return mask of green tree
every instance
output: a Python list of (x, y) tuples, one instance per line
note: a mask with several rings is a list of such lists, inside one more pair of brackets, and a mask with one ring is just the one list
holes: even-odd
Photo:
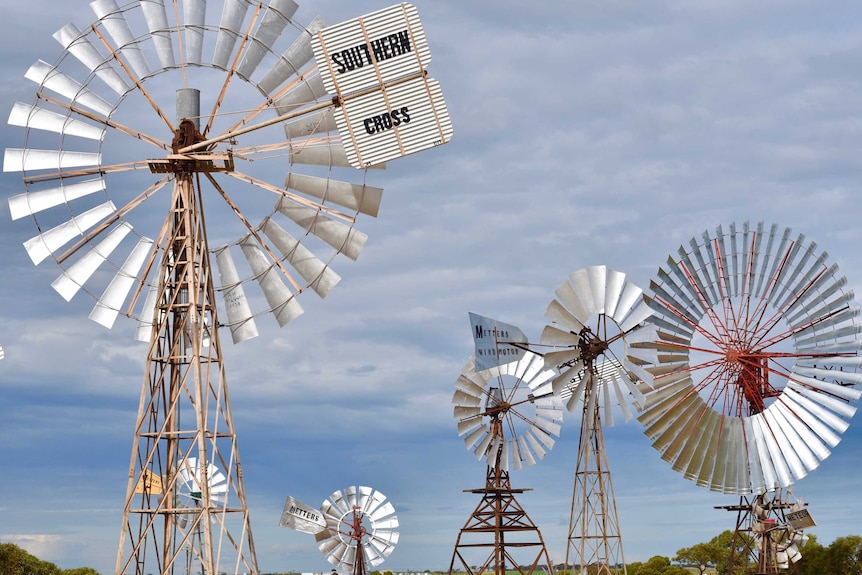
[(666, 569), (671, 566), (671, 562), (669, 558), (664, 556), (654, 556), (638, 568), (636, 575), (663, 575)]
[(693, 565), (697, 567), (701, 575), (704, 574), (708, 565), (716, 565), (722, 558), (726, 552), (720, 545), (714, 542), (716, 537), (710, 543), (699, 543), (691, 547), (679, 549), (673, 561), (680, 562), (687, 565)]
[(73, 569), (66, 570), (62, 570), (60, 575), (100, 575), (99, 572), (92, 568), (88, 567), (81, 567)]
[(14, 544), (10, 543), (0, 543), (0, 572), (4, 575), (60, 575), (60, 570), (55, 564), (41, 560)]
[(862, 537), (854, 535), (837, 538), (826, 548), (819, 552), (815, 550), (806, 559), (806, 550), (810, 551), (807, 544), (802, 551), (806, 574), (853, 575), (862, 575)]

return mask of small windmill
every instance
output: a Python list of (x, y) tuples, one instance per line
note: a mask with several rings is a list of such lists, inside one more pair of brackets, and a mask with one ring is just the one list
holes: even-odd
[[(634, 346), (628, 351), (641, 376), (653, 385), (645, 394), (639, 419), (660, 456), (684, 477), (709, 490), (740, 497), (738, 506), (724, 507), (737, 512), (736, 540), (747, 530), (760, 535), (759, 574), (783, 571), (799, 554), (793, 553), (783, 562), (763, 529), (764, 519), (781, 520), (762, 515), (762, 509), (784, 510), (788, 504), (781, 493), (818, 466), (839, 442), (857, 408), (852, 405), (862, 394), (856, 386), (862, 382), (862, 358), (859, 354), (862, 325), (852, 292), (835, 264), (828, 265), (828, 254), (785, 226), (742, 223), (695, 236), (661, 267), (651, 286), (650, 304), (656, 313), (648, 319), (657, 336), (654, 340)], [(778, 504), (763, 505), (767, 499)]]
[(628, 372), (624, 347), (649, 338), (652, 331), (643, 329), (642, 322), (652, 313), (643, 298), (641, 289), (625, 279), (625, 274), (597, 265), (573, 272), (555, 291), (556, 297), (547, 308), (546, 317), (555, 323), (544, 328), (541, 344), (556, 349), (544, 354), (545, 366), (559, 370), (552, 383), (554, 393), (560, 395), (569, 411), (579, 410), (581, 416), (578, 453), (576, 462), (566, 557), (567, 569), (610, 575), (621, 567), (625, 574), (625, 559), (610, 469), (605, 448), (603, 426), (613, 424), (613, 406), (618, 405), (627, 421), (633, 417), (629, 404), (631, 396), (641, 401), (645, 386)]
[(343, 572), (353, 575), (368, 575), (368, 567), (378, 567), (393, 551), (399, 539), (398, 521), (393, 504), (381, 492), (367, 486), (351, 486), (334, 492), (322, 503), (319, 511), (291, 497), (287, 498), (280, 522), (281, 526), (316, 535), (319, 549), (328, 562)]
[(486, 464), (485, 487), (466, 491), (481, 495), (482, 499), (459, 533), (448, 572), (465, 571), (470, 575), (479, 575), (491, 568), (496, 575), (503, 575), (514, 570), (523, 575), (528, 575), (545, 566), (552, 572), (553, 567), (540, 531), (515, 497), (528, 489), (512, 487), (508, 470), (533, 465), (543, 458), (555, 443), (554, 437), (559, 436), (562, 412), (549, 384), (554, 372), (545, 369), (542, 357), (511, 343), (526, 344), (526, 339), (518, 328), (470, 313), (476, 344), (476, 354), (468, 360), (455, 384), (453, 411), (459, 434), (478, 459)]
[[(26, 192), (8, 199), (13, 219), (33, 218), (39, 233), (23, 244), (35, 265), (52, 258), (63, 270), (51, 286), (67, 301), (84, 291), (96, 300), (89, 317), (109, 329), (121, 314), (138, 320), (137, 338), (149, 344), (130, 461), (115, 575), (173, 574), (189, 549), (197, 569), (206, 574), (258, 571), (218, 328), (227, 327), (235, 344), (258, 336), (256, 319), (270, 313), (282, 327), (303, 313), (297, 297), (307, 291), (324, 298), (341, 278), (329, 266), (339, 253), (356, 260), (368, 237), (354, 226), (361, 215), (376, 216), (383, 190), (366, 184), (363, 170), (382, 167), (387, 161), (449, 142), (453, 131), (438, 82), (426, 74), (430, 51), (415, 7), (405, 2), (328, 28), (319, 16), (304, 26), (295, 17), (299, 6), (293, 1), (132, 0), (119, 6), (116, 0), (92, 0), (95, 21), (82, 30), (70, 23), (53, 34), (63, 52), (53, 65), (39, 59), (24, 75), (37, 86), (33, 103), (15, 103), (8, 122), (25, 130), (24, 147), (5, 149), (3, 171), (22, 172)], [(193, 507), (180, 506), (177, 494), (191, 472), (200, 490)], [(192, 514), (196, 537), (178, 532), (180, 520)], [(217, 488), (210, 480), (215, 468), (226, 478)]]

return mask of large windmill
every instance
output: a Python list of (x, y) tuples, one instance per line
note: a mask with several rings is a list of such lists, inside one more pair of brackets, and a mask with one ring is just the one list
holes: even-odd
[(578, 411), (580, 415), (579, 445), (575, 469), (565, 565), (573, 573), (594, 573), (612, 575), (621, 567), (625, 573), (625, 559), (613, 485), (605, 447), (603, 426), (613, 424), (613, 407), (619, 406), (627, 422), (633, 417), (629, 404), (633, 398), (641, 400), (645, 385), (629, 374), (625, 346), (648, 339), (652, 332), (641, 325), (652, 312), (646, 304), (641, 289), (625, 279), (625, 274), (602, 266), (591, 266), (572, 273), (555, 291), (556, 297), (547, 308), (546, 315), (553, 323), (543, 330), (541, 344), (555, 349), (544, 354), (546, 367), (560, 370), (552, 383), (554, 393), (560, 396), (569, 411)]
[[(743, 224), (708, 231), (681, 246), (651, 283), (653, 316), (648, 319), (658, 337), (650, 343), (636, 344), (628, 351), (640, 374), (653, 385), (645, 395), (640, 421), (660, 456), (686, 478), (710, 490), (739, 497), (736, 536), (748, 531), (760, 540), (754, 549), (759, 573), (776, 573), (798, 557), (794, 552), (785, 560), (777, 554), (780, 549), (765, 539), (764, 522), (781, 523), (788, 504), (785, 490), (817, 467), (839, 442), (857, 408), (852, 405), (862, 394), (855, 386), (862, 383), (858, 310), (836, 264), (828, 264), (828, 254), (787, 227)], [(765, 506), (764, 499), (784, 503)]]
[[(340, 279), (329, 265), (339, 253), (355, 260), (367, 237), (353, 226), (360, 214), (376, 216), (382, 190), (365, 184), (365, 169), (449, 141), (452, 131), (438, 83), (425, 75), (430, 53), (414, 6), (404, 3), (328, 28), (318, 16), (304, 26), (296, 20), (297, 4), (291, 0), (222, 0), (134, 0), (120, 7), (115, 0), (95, 0), (89, 4), (96, 19), (82, 30), (70, 23), (53, 35), (63, 51), (53, 64), (39, 60), (24, 75), (37, 85), (34, 101), (15, 104), (8, 123), (25, 128), (24, 147), (5, 150), (4, 171), (22, 171), (26, 192), (9, 199), (12, 218), (33, 217), (39, 233), (24, 244), (34, 264), (53, 258), (63, 270), (52, 285), (67, 301), (83, 290), (97, 300), (89, 317), (109, 328), (121, 314), (138, 320), (137, 338), (149, 343), (128, 477), (116, 573), (173, 573), (181, 564), (206, 573), (258, 571), (218, 329), (227, 326), (235, 343), (257, 336), (256, 318), (270, 312), (281, 327), (303, 313), (296, 296), (309, 290), (323, 298)], [(256, 282), (259, 294), (245, 291)]]

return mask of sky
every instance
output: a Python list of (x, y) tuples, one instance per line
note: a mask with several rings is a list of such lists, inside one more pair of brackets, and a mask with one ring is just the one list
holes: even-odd
[[(451, 143), (389, 163), (386, 170), (368, 172), (368, 182), (385, 190), (378, 218), (363, 217), (358, 227), (370, 238), (357, 261), (336, 260), (341, 282), (324, 300), (304, 299), (305, 314), (281, 329), (269, 318), (260, 319), (260, 337), (235, 345), (221, 335), (260, 571), (328, 571), (312, 537), (278, 527), (282, 506), (287, 495), (313, 505), (348, 485), (370, 485), (391, 498), (401, 525), (401, 541), (382, 568), (397, 570), (448, 570), (458, 533), (479, 501), (465, 489), (482, 487), (486, 473), (457, 435), (451, 403), (455, 380), (473, 350), (468, 311), (512, 323), (536, 341), (547, 322), (544, 310), (569, 272), (603, 263), (645, 289), (670, 254), (691, 237), (735, 221), (787, 225), (824, 248), (857, 293), (862, 285), (860, 209), (862, 17), (855, 2), (801, 0), (605, 1), (415, 0), (434, 57), (428, 73), (442, 85), (454, 129)], [(34, 267), (21, 244), (37, 233), (30, 219), (11, 220), (6, 201), (0, 203), (0, 344), (7, 353), (0, 366), (0, 542), (13, 542), (64, 569), (90, 565), (105, 574), (113, 571), (146, 346), (133, 340), (134, 322), (120, 320), (111, 331), (86, 319), (93, 302), (83, 293), (67, 304), (49, 285), (60, 272), (49, 260)], [(627, 562), (642, 561), (708, 540), (734, 525), (736, 516), (716, 508), (739, 500), (705, 490), (684, 479), (660, 459), (636, 421), (604, 431)], [(23, 75), (38, 58), (53, 63), (62, 51), (51, 35), (70, 21), (83, 29), (95, 19), (85, 1), (0, 1), (7, 27), (0, 40), (0, 110), (32, 100), (36, 86)], [(859, 531), (862, 429), (857, 416), (830, 457), (794, 487), (819, 525), (810, 530), (822, 544)], [(578, 432), (578, 418), (568, 414), (555, 449), (537, 466), (513, 473), (513, 486), (532, 489), (517, 498), (540, 529), (554, 563), (564, 559)], [(318, 13), (331, 24), (388, 6), (378, 1), (303, 1), (298, 16), (305, 23)], [(24, 147), (24, 130), (6, 125), (0, 131), (3, 147)], [(20, 173), (1, 174), (3, 197), (23, 192)]]

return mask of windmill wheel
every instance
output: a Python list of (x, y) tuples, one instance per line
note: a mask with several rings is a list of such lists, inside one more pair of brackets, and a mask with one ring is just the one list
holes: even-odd
[[(39, 233), (24, 243), (34, 264), (53, 258), (63, 271), (51, 285), (68, 301), (83, 290), (97, 300), (89, 317), (109, 328), (120, 314), (141, 320), (137, 338), (148, 342), (154, 311), (159, 262), (176, 256), (164, 238), (171, 212), (171, 191), (181, 174), (197, 188), (196, 200), (207, 219), (209, 257), (217, 262), (223, 322), (230, 327), (235, 343), (258, 335), (255, 318), (271, 311), (281, 327), (303, 312), (295, 296), (308, 290), (324, 298), (341, 278), (329, 265), (339, 253), (356, 260), (368, 237), (353, 226), (360, 214), (376, 217), (383, 190), (365, 184), (365, 170), (353, 170), (337, 131), (332, 98), (327, 93), (313, 57), (312, 36), (324, 26), (320, 17), (303, 26), (293, 19), (298, 7), (292, 0), (253, 3), (246, 0), (180, 0), (178, 7), (166, 7), (164, 0), (135, 0), (120, 7), (115, 0), (91, 1), (96, 20), (82, 30), (70, 23), (54, 34), (63, 52), (53, 64), (38, 60), (24, 75), (37, 86), (33, 103), (15, 103), (8, 123), (25, 128), (24, 147), (5, 150), (4, 171), (21, 171), (27, 191), (8, 200), (13, 219), (32, 217)], [(296, 114), (294, 119), (275, 121), (284, 114)], [(247, 294), (249, 283), (261, 289)]]
[(320, 506), (327, 523), (327, 531), (318, 536), (319, 549), (328, 562), (340, 569), (355, 573), (365, 573), (363, 566), (369, 565), (374, 567), (382, 563), (393, 551), (399, 539), (398, 529), (399, 524), (393, 504), (380, 492), (369, 487), (362, 486), (356, 487), (352, 486), (333, 492)]
[(545, 369), (542, 357), (532, 352), (526, 352), (523, 358), (517, 361), (476, 372), (473, 357), (466, 363), (456, 383), (452, 402), (459, 435), (463, 436), (467, 449), (472, 449), (478, 460), (485, 459), (489, 468), (499, 466), (500, 470), (521, 469), (524, 463), (531, 467), (554, 447), (554, 437), (559, 437), (563, 412), (553, 393), (550, 381), (554, 374), (551, 370)]
[(740, 495), (787, 487), (818, 466), (837, 445), (856, 409), (850, 403), (859, 399), (860, 366), (858, 310), (836, 265), (827, 263), (828, 255), (800, 234), (794, 238), (790, 228), (743, 224), (692, 238), (651, 282), (655, 314), (648, 320), (658, 331), (657, 341), (630, 348), (630, 359), (655, 388), (646, 393), (640, 422), (660, 455), (688, 479), (715, 491)]
[(188, 457), (182, 461), (176, 474), (176, 500), (178, 511), (177, 519), (181, 527), (185, 527), (189, 518), (183, 509), (199, 509), (203, 507), (225, 507), (227, 503), (227, 495), (229, 490), (228, 479), (214, 464), (207, 464), (205, 473), (201, 461), (195, 457)]
[(642, 290), (627, 280), (624, 273), (609, 269), (605, 266), (592, 266), (573, 273), (555, 289), (556, 298), (549, 304), (545, 316), (555, 323), (544, 328), (540, 343), (556, 348), (544, 355), (546, 366), (558, 369), (560, 373), (552, 382), (554, 393), (560, 396), (570, 412), (584, 403), (587, 413), (595, 413), (600, 398), (604, 407), (604, 423), (613, 425), (612, 406), (615, 402), (622, 409), (626, 422), (632, 418), (628, 397), (642, 398), (642, 384), (636, 384), (628, 373), (624, 350), (627, 345), (651, 339), (654, 331), (644, 329), (642, 323), (652, 312), (645, 302)]

